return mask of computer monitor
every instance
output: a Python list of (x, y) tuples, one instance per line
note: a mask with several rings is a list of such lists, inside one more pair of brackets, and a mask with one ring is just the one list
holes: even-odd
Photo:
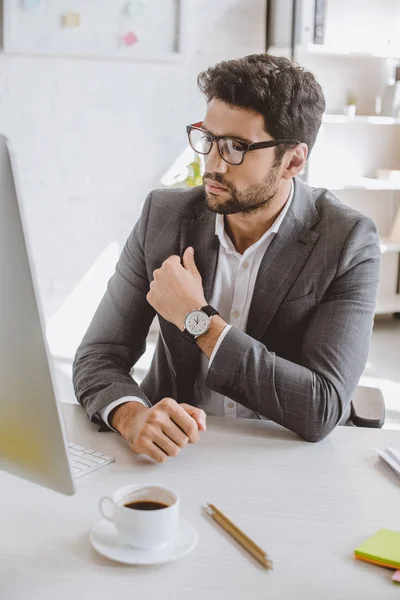
[(74, 495), (75, 488), (68, 457), (66, 437), (52, 379), (52, 366), (49, 358), (41, 315), (35, 291), (35, 283), (24, 233), (23, 223), (17, 198), (8, 142), (4, 136), (0, 135), (0, 372), (0, 469), (65, 494)]

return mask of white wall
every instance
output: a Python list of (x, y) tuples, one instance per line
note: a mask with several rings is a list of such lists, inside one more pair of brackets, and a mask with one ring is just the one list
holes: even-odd
[[(138, 216), (142, 202), (152, 188), (159, 187), (161, 177), (186, 146), (185, 124), (201, 119), (204, 109), (203, 99), (197, 89), (196, 78), (199, 71), (221, 60), (264, 50), (265, 0), (188, 0), (187, 37), (189, 41), (187, 57), (183, 64), (128, 63), (65, 59), (0, 56), (0, 131), (9, 136), (14, 149), (21, 199), (26, 215), (28, 230), (45, 316), (48, 323), (57, 314), (74, 326), (74, 310), (78, 322), (80, 299), (71, 300), (70, 295), (91, 267), (108, 247), (110, 252), (97, 268), (97, 279), (103, 287), (104, 272), (108, 276), (117, 255)], [(65, 345), (55, 340), (53, 349), (56, 354), (70, 355), (76, 332)], [(84, 293), (97, 299), (96, 277), (85, 284)], [(85, 309), (83, 320), (89, 318)]]

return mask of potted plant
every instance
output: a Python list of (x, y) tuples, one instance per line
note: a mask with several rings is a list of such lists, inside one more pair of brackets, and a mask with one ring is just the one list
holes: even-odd
[(356, 98), (353, 92), (349, 91), (346, 98), (346, 103), (344, 107), (344, 114), (349, 118), (354, 118), (354, 117), (356, 113)]

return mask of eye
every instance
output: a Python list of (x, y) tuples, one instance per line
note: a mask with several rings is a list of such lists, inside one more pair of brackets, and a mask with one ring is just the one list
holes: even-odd
[(243, 146), (242, 145), (239, 141), (233, 139), (231, 140), (232, 150), (240, 152), (243, 150)]

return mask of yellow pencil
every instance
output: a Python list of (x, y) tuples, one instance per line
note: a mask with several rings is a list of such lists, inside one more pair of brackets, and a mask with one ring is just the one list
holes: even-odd
[(247, 536), (235, 525), (220, 511), (212, 504), (207, 503), (207, 513), (229, 534), (244, 548), (266, 569), (272, 569), (273, 567), (272, 561), (269, 560), (266, 553)]

